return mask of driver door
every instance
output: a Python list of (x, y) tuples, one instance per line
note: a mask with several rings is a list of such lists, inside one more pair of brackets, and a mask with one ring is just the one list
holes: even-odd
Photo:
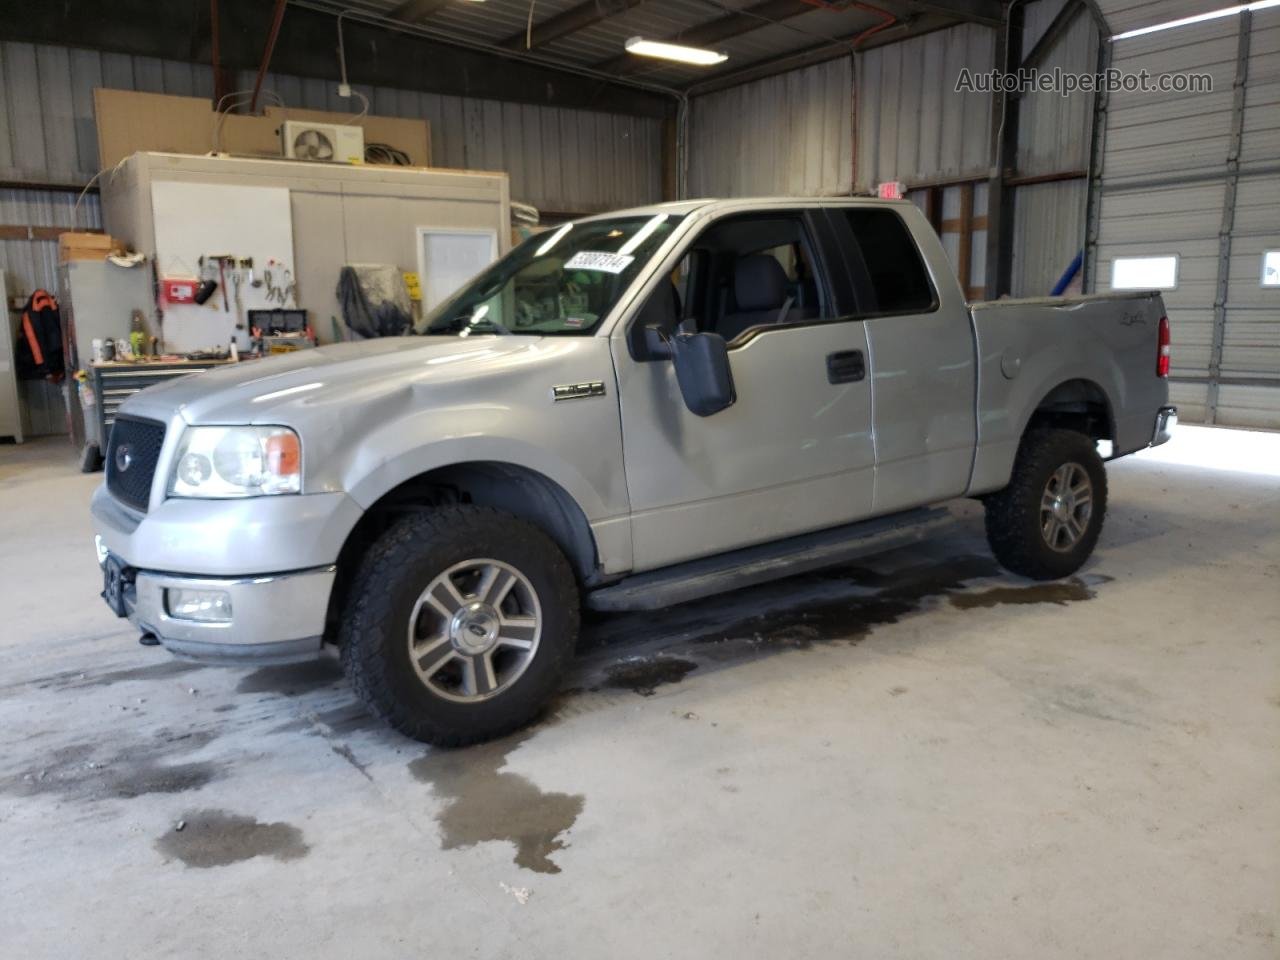
[[(833, 240), (817, 206), (722, 216), (703, 228), (666, 266), (679, 268), (656, 279), (637, 313), (614, 333), (611, 343), (617, 373), (626, 477), (629, 491), (635, 571), (639, 571), (849, 522), (871, 514), (874, 466), (867, 332), (863, 321), (839, 315), (828, 274)], [(647, 357), (640, 331), (645, 324), (726, 333), (737, 402), (708, 417), (695, 416), (685, 405), (671, 361)]]

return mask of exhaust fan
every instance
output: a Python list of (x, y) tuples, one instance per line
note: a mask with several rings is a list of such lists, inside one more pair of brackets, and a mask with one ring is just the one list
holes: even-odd
[(361, 163), (364, 159), (364, 130), (358, 126), (318, 123), (302, 121), (285, 121), (281, 128), (283, 152), (286, 158), (318, 162)]

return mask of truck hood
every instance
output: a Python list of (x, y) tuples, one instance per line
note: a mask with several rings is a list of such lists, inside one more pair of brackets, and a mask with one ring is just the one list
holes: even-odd
[(123, 405), (120, 412), (167, 421), (178, 413), (190, 424), (294, 424), (300, 419), (313, 420), (319, 408), (374, 399), (415, 389), (426, 382), (469, 375), (518, 358), (522, 366), (544, 351), (548, 343), (539, 337), (486, 335), (466, 338), (454, 336), (395, 337), (326, 346), (235, 364), (163, 383), (136, 394)]

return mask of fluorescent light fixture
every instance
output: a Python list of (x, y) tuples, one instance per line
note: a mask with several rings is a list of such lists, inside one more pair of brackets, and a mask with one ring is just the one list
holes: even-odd
[(1111, 36), (1112, 41), (1122, 40), (1212, 20), (1228, 17), (1247, 11), (1257, 11), (1280, 5), (1280, 0), (1256, 0), (1254, 2), (1222, 8), (1191, 16), (1131, 30)]
[(1111, 285), (1112, 290), (1170, 290), (1177, 287), (1178, 259), (1176, 255), (1139, 257), (1116, 257), (1112, 260)]
[(627, 52), (638, 55), (670, 60), (695, 65), (706, 66), (718, 64), (727, 60), (727, 54), (709, 49), (651, 40), (637, 36), (626, 40), (625, 47)]

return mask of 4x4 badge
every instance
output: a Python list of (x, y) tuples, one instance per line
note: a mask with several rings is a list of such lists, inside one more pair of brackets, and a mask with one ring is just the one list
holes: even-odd
[(601, 380), (583, 383), (553, 386), (552, 391), (553, 400), (557, 402), (566, 400), (600, 396), (604, 396), (606, 392), (604, 384)]

